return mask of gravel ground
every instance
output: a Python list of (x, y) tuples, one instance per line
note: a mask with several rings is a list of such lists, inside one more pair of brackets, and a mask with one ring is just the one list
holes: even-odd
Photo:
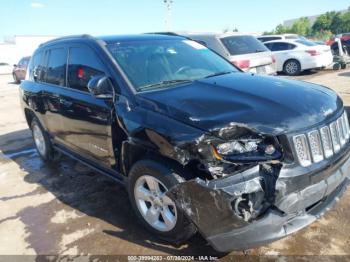
[[(19, 106), (17, 85), (13, 84), (10, 76), (0, 76), (0, 218), (0, 255), (42, 254), (47, 255), (125, 255), (129, 254), (148, 255), (192, 255), (215, 254), (199, 234), (181, 246), (173, 246), (158, 240), (142, 228), (137, 222), (129, 204), (126, 191), (117, 184), (72, 160), (65, 158), (57, 165), (47, 165), (42, 162), (34, 149), (31, 135)], [(232, 252), (237, 255), (350, 255), (350, 207), (350, 192), (348, 191), (332, 210), (312, 225), (291, 236), (263, 247), (243, 252)], [(297, 77), (298, 80), (308, 81), (328, 86), (338, 92), (342, 97), (346, 105), (350, 107), (350, 70), (313, 73)]]

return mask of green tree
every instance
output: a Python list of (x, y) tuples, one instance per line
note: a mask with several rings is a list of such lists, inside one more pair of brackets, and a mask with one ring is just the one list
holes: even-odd
[(274, 31), (275, 34), (283, 34), (288, 32), (288, 28), (284, 26), (281, 24), (279, 24)]
[(339, 27), (339, 31), (336, 33), (343, 33), (350, 32), (350, 12), (348, 12), (344, 13), (344, 14), (340, 16), (341, 21)]
[(339, 28), (341, 21), (340, 13), (332, 11), (333, 12), (328, 12), (319, 16), (312, 27), (313, 34), (314, 33), (322, 31), (330, 31), (334, 33), (339, 30)]
[(333, 34), (338, 34), (342, 32), (342, 21), (343, 21), (340, 13), (338, 12), (332, 16), (332, 18), (331, 23), (329, 29)]
[(331, 31), (325, 30), (321, 30), (323, 31), (314, 32), (312, 36), (314, 40), (315, 39), (320, 40), (322, 41), (325, 41), (329, 39), (333, 36), (333, 33)]
[(292, 26), (289, 31), (290, 33), (294, 33), (300, 35), (307, 36), (311, 35), (311, 28), (309, 19), (307, 17), (303, 17), (296, 21)]

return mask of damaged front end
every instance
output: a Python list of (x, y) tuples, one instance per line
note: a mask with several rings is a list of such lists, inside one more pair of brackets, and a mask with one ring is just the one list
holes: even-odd
[(348, 175), (350, 172), (349, 147), (344, 147), (343, 151), (322, 167), (318, 164), (312, 167), (304, 168), (296, 163), (289, 143), (290, 139), (286, 136), (274, 137), (261, 134), (245, 126), (232, 124), (225, 128), (215, 131), (215, 136), (211, 137), (204, 135), (195, 142), (201, 161), (199, 165), (202, 172), (207, 174), (184, 182), (173, 188), (167, 193), (185, 213), (211, 245), (218, 251), (223, 252), (246, 249), (258, 246), (286, 236), (308, 225), (332, 205), (336, 198), (343, 193), (350, 179)]

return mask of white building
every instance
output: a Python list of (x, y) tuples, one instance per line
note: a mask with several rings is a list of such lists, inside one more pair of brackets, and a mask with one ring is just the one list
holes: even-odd
[(19, 59), (25, 56), (31, 56), (34, 51), (40, 44), (58, 37), (56, 36), (44, 36), (22, 35), (15, 35), (17, 36), (5, 37), (4, 42), (0, 44), (0, 62), (7, 63), (11, 65), (17, 63), (18, 63)]

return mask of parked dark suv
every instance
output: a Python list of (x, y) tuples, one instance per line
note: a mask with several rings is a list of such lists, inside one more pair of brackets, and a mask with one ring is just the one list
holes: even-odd
[(313, 84), (245, 73), (199, 43), (177, 36), (145, 34), (133, 36), (115, 36), (96, 38), (88, 36), (74, 36), (54, 40), (41, 45), (30, 60), (28, 78), (21, 85), (21, 102), (39, 154), (46, 161), (58, 160), (59, 151), (126, 185), (129, 193), (131, 205), (143, 225), (162, 238), (175, 242), (184, 241), (198, 230), (214, 248), (221, 252), (254, 247), (286, 236), (310, 224), (332, 206), (345, 190), (349, 180), (349, 123), (340, 98), (330, 89)]

